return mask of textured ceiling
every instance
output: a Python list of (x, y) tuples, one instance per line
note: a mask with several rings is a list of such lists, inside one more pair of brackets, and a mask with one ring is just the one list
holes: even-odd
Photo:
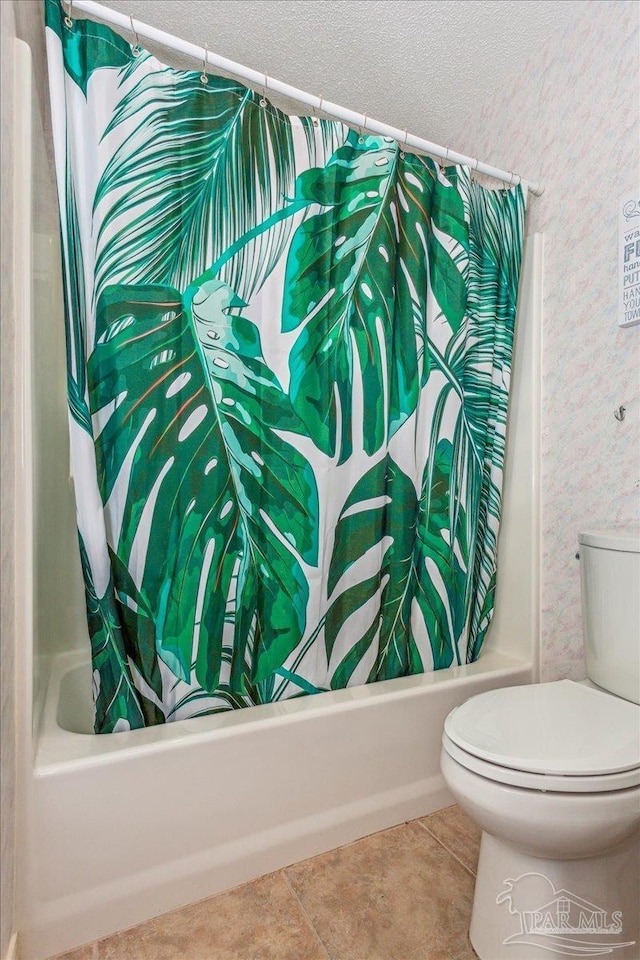
[(469, 117), (480, 106), (521, 73), (523, 64), (586, 9), (584, 0), (386, 0), (111, 0), (108, 6), (200, 45), (207, 41), (210, 50), (340, 104), (455, 149)]

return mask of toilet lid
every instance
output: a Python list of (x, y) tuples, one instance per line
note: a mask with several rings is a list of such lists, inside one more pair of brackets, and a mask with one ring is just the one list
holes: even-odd
[(569, 776), (596, 776), (640, 768), (640, 706), (601, 691), (592, 689), (569, 680), (497, 689), (473, 697), (451, 712), (445, 722), (445, 733), (452, 742), (471, 755), (498, 765), (527, 772)]

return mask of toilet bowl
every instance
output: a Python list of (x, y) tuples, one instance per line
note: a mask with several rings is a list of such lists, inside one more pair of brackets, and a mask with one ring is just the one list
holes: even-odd
[[(594, 944), (617, 945), (612, 951), (622, 959), (640, 957), (640, 932), (638, 925), (640, 891), (640, 707), (603, 692), (566, 680), (543, 684), (490, 691), (470, 699), (450, 714), (445, 724), (441, 762), (443, 774), (454, 797), (483, 830), (470, 937), (481, 960), (549, 957), (552, 952), (562, 957), (564, 941), (567, 956), (593, 956)], [(551, 903), (568, 895), (580, 922), (582, 900), (608, 916), (595, 924), (595, 933), (564, 933)], [(605, 933), (616, 913), (621, 913), (620, 932)], [(581, 940), (592, 946), (579, 953)]]
[[(600, 673), (612, 681), (607, 691), (590, 683), (567, 680), (488, 691), (470, 699), (448, 715), (443, 734), (441, 768), (452, 794), (483, 830), (470, 931), (471, 942), (481, 960), (536, 960), (540, 958), (612, 955), (624, 960), (640, 959), (640, 641), (640, 621), (637, 598), (640, 568), (640, 544), (636, 536), (607, 532), (581, 535), (581, 562), (588, 672), (595, 654)], [(615, 649), (617, 664), (610, 664), (603, 648), (610, 630), (617, 631), (608, 653)], [(594, 594), (585, 598), (585, 578)], [(605, 609), (613, 606), (616, 611), (608, 618)]]

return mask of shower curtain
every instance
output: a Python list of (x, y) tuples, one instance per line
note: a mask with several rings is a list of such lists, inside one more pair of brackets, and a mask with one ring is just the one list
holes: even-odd
[(104, 26), (83, 19), (67, 23), (59, 0), (46, 0), (45, 9), (64, 273), (71, 451), (93, 667), (96, 732), (112, 732), (447, 667), (476, 659), (492, 616), (508, 396), (525, 201), (522, 189), (487, 190), (471, 179), (470, 170), (403, 152), (398, 143), (319, 118), (287, 116), (261, 95), (230, 79), (169, 67)]

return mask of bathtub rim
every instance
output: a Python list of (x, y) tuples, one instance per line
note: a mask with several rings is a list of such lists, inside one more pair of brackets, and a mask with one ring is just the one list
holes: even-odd
[(49, 680), (42, 690), (42, 700), (36, 713), (39, 718), (33, 773), (38, 776), (52, 775), (61, 767), (82, 767), (90, 764), (114, 762), (134, 754), (178, 749), (187, 737), (205, 741), (214, 741), (221, 737), (249, 735), (257, 728), (276, 728), (284, 724), (315, 720), (338, 708), (347, 711), (374, 708), (378, 704), (425, 695), (431, 690), (442, 686), (459, 687), (470, 684), (472, 696), (473, 677), (490, 675), (503, 681), (513, 674), (515, 684), (524, 671), (532, 669), (529, 662), (495, 651), (486, 651), (474, 663), (455, 666), (432, 672), (267, 704), (134, 730), (102, 735), (72, 732), (59, 726), (58, 707), (63, 680), (72, 671), (90, 668), (88, 651), (70, 651), (51, 658), (48, 671)]

